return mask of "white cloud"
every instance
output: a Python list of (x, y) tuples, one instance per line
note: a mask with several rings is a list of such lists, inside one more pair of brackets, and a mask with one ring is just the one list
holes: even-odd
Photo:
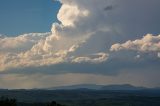
[[(108, 47), (114, 41), (115, 35), (113, 38), (106, 33), (113, 30), (106, 24), (106, 20), (108, 15), (106, 13), (106, 7), (114, 5), (114, 1), (107, 0), (61, 0), (62, 6), (59, 11), (57, 17), (61, 23), (53, 23), (51, 30), (51, 32), (47, 33), (40, 33), (42, 34), (36, 33), (26, 34), (15, 37), (0, 37), (0, 67), (1, 67), (0, 71), (10, 70), (14, 68), (39, 67), (65, 63), (96, 63), (106, 62), (110, 55), (105, 50), (106, 43)], [(147, 34), (143, 39), (132, 41), (128, 41), (123, 44), (115, 44), (111, 46), (111, 51), (117, 51), (125, 49), (138, 51), (145, 52), (154, 52), (159, 53), (159, 44), (158, 42), (159, 36), (154, 36)], [(97, 44), (102, 41), (101, 48), (104, 48), (103, 50), (98, 48)], [(106, 35), (105, 39), (101, 38), (101, 34)], [(90, 40), (93, 36), (94, 34), (94, 39)], [(141, 57), (137, 54), (137, 58)], [(112, 9), (107, 10), (107, 11), (111, 11)], [(99, 38), (99, 41), (96, 39)]]
[(89, 15), (89, 11), (85, 10), (81, 10), (77, 7), (79, 6), (73, 5), (63, 4), (60, 10), (59, 9), (58, 17), (59, 21), (61, 21), (64, 26), (74, 26), (74, 24), (76, 21), (80, 21), (78, 19), (82, 17), (85, 17)]
[(113, 45), (112, 45), (110, 50), (113, 51), (128, 50), (136, 51), (144, 53), (153, 53), (151, 52), (155, 53), (159, 53), (160, 51), (160, 35), (154, 36), (152, 34), (149, 34), (145, 35), (142, 39), (138, 39), (133, 41), (130, 40), (125, 42), (126, 43), (119, 44), (121, 43), (117, 43)]
[(0, 38), (0, 53), (4, 53), (11, 52), (18, 53), (31, 49), (33, 45), (34, 45), (38, 42), (43, 39), (46, 39), (44, 38), (50, 34), (48, 33), (28, 33), (30, 34), (26, 34), (20, 35), (16, 37), (5, 37), (5, 36)]
[[(1, 67), (0, 71), (11, 70), (9, 69), (15, 68), (36, 67), (48, 65), (52, 65), (66, 62), (75, 63), (87, 62), (96, 63), (100, 63), (106, 61), (108, 57), (108, 53), (101, 53), (101, 51), (96, 52), (98, 48), (93, 47), (95, 51), (94, 52), (93, 50), (91, 54), (88, 54), (85, 50), (80, 53), (79, 54), (77, 50), (84, 46), (83, 44), (87, 42), (90, 37), (94, 34), (99, 31), (105, 31), (105, 33), (108, 29), (105, 24), (103, 19), (99, 19), (99, 17), (106, 17), (106, 14), (101, 13), (100, 11), (103, 11), (106, 6), (106, 1), (104, 0), (98, 1), (87, 0), (89, 1), (81, 0), (83, 1), (73, 0), (61, 0), (62, 5), (58, 13), (57, 17), (60, 22), (61, 23), (53, 23), (53, 25), (51, 29), (51, 32), (47, 33), (32, 33), (28, 34), (20, 35), (16, 37), (0, 37), (0, 67)], [(90, 5), (92, 4), (96, 4), (97, 2), (101, 4), (95, 7)], [(91, 44), (96, 42), (90, 42)]]

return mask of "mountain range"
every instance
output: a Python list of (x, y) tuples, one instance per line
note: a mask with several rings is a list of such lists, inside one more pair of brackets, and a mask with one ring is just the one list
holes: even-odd
[[(78, 84), (80, 85), (75, 85), (63, 86), (55, 87), (47, 88), (47, 90), (70, 90), (75, 89), (73, 90), (78, 89), (87, 89), (85, 90), (89, 89), (92, 90), (90, 89), (97, 90), (139, 90), (150, 89), (152, 88), (140, 87), (134, 86), (129, 84), (115, 85), (103, 85), (89, 84)], [(157, 88), (153, 88), (151, 89), (155, 89)]]

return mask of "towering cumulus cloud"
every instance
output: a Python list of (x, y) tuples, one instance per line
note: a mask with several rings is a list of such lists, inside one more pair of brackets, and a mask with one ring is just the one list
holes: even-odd
[(102, 28), (104, 29), (104, 25), (102, 20), (97, 20), (97, 22), (94, 21), (100, 16), (102, 17), (106, 17), (107, 16), (97, 11), (100, 11), (104, 9), (106, 5), (105, 0), (101, 0), (100, 5), (99, 5), (95, 8), (90, 4), (95, 5), (96, 3), (100, 1), (87, 0), (89, 1), (84, 0), (78, 1), (80, 0), (61, 0), (62, 5), (57, 16), (57, 17), (60, 22), (61, 23), (53, 23), (53, 25), (51, 29), (51, 32), (45, 33), (32, 33), (28, 34), (20, 35), (16, 37), (6, 37), (1, 36), (0, 39), (0, 59), (1, 57), (0, 64), (0, 71), (10, 70), (11, 69), (16, 68), (35, 67), (49, 65), (53, 65), (55, 64), (68, 62), (73, 63), (89, 62), (92, 63), (99, 63), (107, 60), (108, 56), (108, 54), (103, 52), (94, 52), (90, 54), (84, 51), (78, 52), (77, 50), (84, 46), (88, 39), (94, 34)]

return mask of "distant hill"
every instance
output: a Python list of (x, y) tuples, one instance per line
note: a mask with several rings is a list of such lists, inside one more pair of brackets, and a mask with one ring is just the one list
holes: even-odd
[(142, 87), (136, 87), (132, 85), (128, 84), (125, 84), (121, 85), (110, 85), (104, 86), (100, 89), (105, 90), (141, 90), (146, 89), (148, 88)]
[(64, 90), (78, 89), (91, 89), (100, 90), (103, 86), (103, 85), (89, 84), (80, 84), (78, 85), (63, 86), (57, 87), (47, 88), (50, 90), (61, 90), (59, 89)]
[(67, 86), (62, 86), (58, 87), (48, 88), (48, 90), (64, 90), (79, 89), (86, 89), (101, 90), (140, 90), (147, 89), (149, 88), (141, 87), (137, 87), (129, 84), (115, 85), (103, 85), (89, 84), (81, 84), (77, 85), (73, 85)]
[[(20, 90), (18, 91), (23, 90), (21, 91), (26, 90), (34, 90), (32, 91), (37, 90), (114, 90), (112, 91), (117, 90), (125, 90), (123, 91), (128, 90), (156, 90), (160, 91), (160, 88), (159, 87), (155, 88), (151, 88), (143, 87), (135, 86), (128, 84), (121, 84), (117, 85), (119, 84), (111, 85), (104, 85), (88, 84), (77, 84), (79, 85), (75, 85), (61, 86), (57, 87), (43, 88), (26, 89), (12, 89), (15, 90)], [(10, 89), (0, 89), (0, 91), (5, 91)]]

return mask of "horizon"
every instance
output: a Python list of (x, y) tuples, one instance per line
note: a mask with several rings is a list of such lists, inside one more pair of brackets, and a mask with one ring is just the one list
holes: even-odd
[[(156, 90), (154, 89), (160, 90), (159, 87), (148, 87), (140, 86), (136, 86), (129, 84), (111, 84), (107, 85), (99, 84), (76, 84), (74, 85), (65, 85), (53, 87), (41, 88), (28, 88), (30, 89), (20, 88), (11, 89), (5, 88), (0, 88), (0, 90), (77, 90), (81, 89), (96, 90), (108, 90), (108, 88), (107, 89), (103, 89), (103, 87), (110, 87), (114, 87), (113, 91), (116, 89), (117, 90), (126, 89), (124, 90), (121, 91), (130, 90), (130, 88), (127, 88), (127, 89), (124, 87), (127, 86), (134, 87), (131, 89), (135, 90), (137, 90), (137, 91), (140, 90), (144, 89), (147, 90)], [(118, 88), (121, 87), (123, 88)], [(95, 88), (96, 87), (98, 88)], [(110, 91), (110, 88), (109, 89)], [(138, 87), (138, 90), (137, 89)]]

